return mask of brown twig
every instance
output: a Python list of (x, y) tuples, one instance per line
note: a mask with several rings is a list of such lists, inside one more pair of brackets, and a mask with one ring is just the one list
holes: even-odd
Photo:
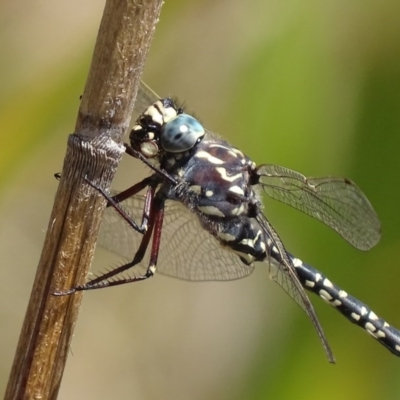
[(84, 281), (90, 267), (105, 201), (83, 180), (85, 176), (105, 188), (109, 187), (119, 161), (123, 153), (122, 138), (129, 125), (140, 77), (162, 4), (162, 0), (107, 0), (86, 85), (80, 106), (74, 134), (70, 135), (61, 178), (50, 220), (43, 249), (20, 337), (6, 392), (5, 399), (55, 399), (58, 393), (81, 300), (81, 294), (61, 297), (51, 296), (52, 292), (69, 288)]

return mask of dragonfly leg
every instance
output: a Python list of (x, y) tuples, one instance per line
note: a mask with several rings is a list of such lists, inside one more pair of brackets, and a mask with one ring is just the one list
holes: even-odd
[[(153, 202), (156, 185), (153, 177), (146, 178), (129, 188), (113, 197), (110, 196), (106, 191), (89, 180), (85, 177), (86, 182), (101, 194), (107, 201), (107, 207), (112, 207), (133, 229), (142, 234), (146, 232), (148, 228), (150, 209), (152, 202)], [(145, 197), (145, 205), (142, 217), (141, 225), (139, 226), (123, 208), (119, 204), (119, 203), (136, 194), (148, 186), (148, 190)]]
[(133, 148), (129, 145), (125, 143), (124, 144), (125, 148), (125, 152), (129, 155), (140, 160), (151, 169), (156, 172), (156, 174), (162, 177), (171, 183), (171, 184), (176, 185), (179, 183), (173, 176), (164, 170), (159, 168), (148, 161), (149, 160), (145, 157), (138, 151)]
[(390, 325), (384, 320), (376, 315), (369, 306), (352, 296), (330, 281), (324, 274), (291, 255), (293, 265), (295, 266), (295, 270), (302, 285), (306, 289), (316, 294), (336, 309), (349, 320), (362, 328), (394, 354), (400, 357), (400, 331)]
[[(154, 210), (153, 208), (150, 214), (150, 219), (148, 229), (142, 238), (141, 243), (132, 261), (99, 276), (89, 281), (83, 285), (79, 285), (71, 289), (64, 292), (57, 292), (53, 295), (62, 295), (71, 294), (77, 291), (81, 291), (97, 289), (125, 284), (128, 283), (141, 281), (153, 276), (156, 271), (156, 268), (160, 245), (162, 227), (164, 215), (164, 202), (154, 201), (153, 204)], [(141, 262), (147, 250), (151, 238), (152, 236), (152, 243), (149, 264), (146, 271), (143, 275), (139, 275), (130, 277), (112, 278), (117, 275), (135, 266)]]

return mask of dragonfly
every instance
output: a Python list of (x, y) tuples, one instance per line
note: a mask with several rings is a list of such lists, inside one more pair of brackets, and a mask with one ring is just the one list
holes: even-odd
[[(100, 246), (131, 260), (61, 294), (108, 287), (146, 280), (157, 272), (188, 281), (227, 281), (249, 276), (257, 264), (267, 265), (271, 279), (279, 284), (284, 290), (305, 312), (311, 320), (320, 338), (329, 362), (336, 361), (306, 290), (316, 294), (353, 323), (359, 326), (394, 354), (400, 357), (400, 332), (374, 313), (371, 308), (336, 285), (324, 274), (288, 252), (280, 237), (265, 215), (262, 202), (262, 194), (291, 206), (326, 224), (357, 249), (370, 250), (380, 239), (380, 220), (364, 193), (350, 179), (331, 177), (308, 177), (287, 168), (270, 164), (257, 165), (240, 150), (203, 127), (199, 121), (179, 107), (173, 99), (158, 96), (142, 82), (135, 108), (141, 112), (129, 135), (130, 143), (125, 145), (126, 153), (140, 160), (152, 171), (150, 175), (122, 192), (107, 192), (89, 180), (85, 180), (107, 200), (107, 208), (98, 239)], [(127, 275), (125, 271), (132, 269), (135, 273)]]

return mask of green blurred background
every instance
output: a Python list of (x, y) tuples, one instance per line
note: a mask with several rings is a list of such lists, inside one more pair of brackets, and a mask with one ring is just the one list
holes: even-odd
[[(286, 206), (267, 201), (265, 211), (291, 252), (320, 269), (350, 293), (363, 300), (395, 326), (400, 327), (400, 204), (400, 5), (398, 0), (242, 1), (235, 0), (190, 2), (171, 0), (165, 3), (145, 72), (145, 80), (161, 95), (178, 95), (210, 129), (223, 135), (258, 162), (277, 163), (310, 175), (344, 175), (358, 182), (370, 199), (382, 220), (383, 234), (380, 244), (368, 253), (357, 252), (330, 230)], [(316, 297), (312, 298), (338, 362), (335, 366), (328, 364), (313, 328), (305, 315), (267, 275), (267, 269), (261, 265), (250, 278), (230, 283), (188, 283), (160, 276), (144, 283), (85, 294), (60, 393), (59, 399), (368, 399), (400, 399), (400, 360)], [(0, 243), (1, 249), (0, 288), (0, 390), (5, 387), (57, 186), (53, 173), (61, 170), (68, 134), (72, 131), (103, 7), (98, 1), (38, 2), (0, 2), (0, 124), (1, 134), (0, 181)], [(123, 161), (114, 186), (121, 190), (139, 178), (130, 173), (134, 160)], [(118, 261), (99, 250), (93, 268), (100, 269)]]

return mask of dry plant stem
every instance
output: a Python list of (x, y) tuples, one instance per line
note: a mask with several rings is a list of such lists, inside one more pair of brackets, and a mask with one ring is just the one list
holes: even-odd
[(4, 399), (55, 399), (58, 393), (81, 300), (81, 293), (70, 296), (55, 297), (50, 294), (57, 290), (64, 290), (84, 281), (89, 270), (105, 201), (84, 182), (84, 175), (104, 188), (109, 187), (124, 149), (121, 144), (122, 138), (129, 124), (140, 77), (162, 4), (162, 0), (107, 0), (87, 81), (81, 103), (74, 134), (70, 135), (61, 178), (50, 220), (43, 249)]

